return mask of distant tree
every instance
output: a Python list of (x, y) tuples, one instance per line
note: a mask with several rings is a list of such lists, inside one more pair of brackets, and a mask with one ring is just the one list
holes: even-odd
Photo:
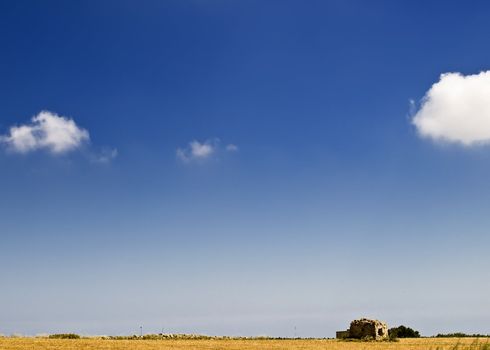
[(441, 338), (459, 338), (470, 337), (481, 338), (490, 337), (490, 335), (480, 334), (468, 334), (460, 332), (455, 332), (457, 333), (438, 334), (437, 333), (436, 337)]
[(420, 333), (409, 327), (408, 327), (401, 325), (402, 326), (391, 328), (388, 330), (390, 338), (416, 338), (420, 337)]
[(456, 338), (470, 337), (472, 336), (461, 332), (454, 332), (456, 333), (441, 334), (437, 334), (437, 336), (436, 337), (451, 338), (455, 337)]

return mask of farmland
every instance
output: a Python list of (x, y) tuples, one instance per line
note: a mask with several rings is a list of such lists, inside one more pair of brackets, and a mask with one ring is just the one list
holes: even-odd
[(23, 338), (13, 338), (5, 337), (0, 339), (0, 350), (7, 350), (168, 350), (250, 350), (277, 350), (282, 349), (321, 350), (355, 350), (359, 349), (366, 350), (490, 350), (490, 338), (433, 338), (401, 339), (397, 342), (353, 342), (328, 339), (288, 339), (284, 340), (268, 339), (178, 339), (152, 340), (117, 340), (97, 338), (71, 339)]

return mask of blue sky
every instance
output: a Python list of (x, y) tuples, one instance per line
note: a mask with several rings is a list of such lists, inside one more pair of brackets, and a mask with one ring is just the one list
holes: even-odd
[(0, 333), (75, 332), (85, 334), (122, 334), (160, 331), (217, 334), (294, 336), (330, 336), (362, 315), (382, 319), (392, 325), (407, 324), (426, 334), (454, 331), (490, 333), (488, 226), (490, 158), (489, 92), (488, 4), (484, 2), (430, 1), (142, 1), (4, 1), (0, 3), (0, 246)]

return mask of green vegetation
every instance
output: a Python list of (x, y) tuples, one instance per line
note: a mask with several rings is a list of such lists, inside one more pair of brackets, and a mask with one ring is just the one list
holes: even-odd
[(401, 325), (401, 326), (390, 328), (388, 332), (390, 339), (403, 338), (418, 338), (420, 337), (420, 333), (412, 328)]
[(483, 338), (490, 337), (490, 335), (478, 334), (468, 334), (460, 332), (454, 332), (456, 333), (438, 334), (435, 336), (438, 338)]
[(82, 338), (77, 334), (71, 333), (66, 333), (62, 334), (52, 334), (47, 337), (50, 339), (78, 339)]

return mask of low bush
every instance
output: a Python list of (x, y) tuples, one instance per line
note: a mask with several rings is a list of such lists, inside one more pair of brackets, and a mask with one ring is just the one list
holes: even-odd
[(420, 337), (420, 333), (412, 328), (401, 325), (402, 326), (391, 328), (390, 328), (388, 332), (390, 339), (391, 337), (396, 338), (418, 338)]
[(54, 339), (78, 339), (82, 338), (77, 334), (71, 333), (65, 333), (61, 334), (52, 334), (47, 338)]

